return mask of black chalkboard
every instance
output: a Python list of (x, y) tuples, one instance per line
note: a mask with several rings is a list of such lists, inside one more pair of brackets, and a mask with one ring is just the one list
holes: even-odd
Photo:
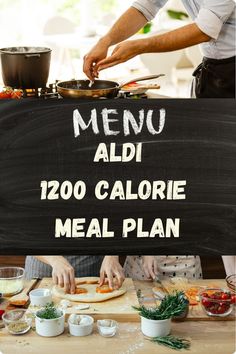
[[(236, 254), (236, 141), (235, 100), (104, 100), (94, 101), (26, 99), (19, 101), (6, 101), (0, 103), (0, 254), (169, 254)], [(94, 186), (101, 180), (107, 180), (111, 186), (117, 179), (124, 183), (131, 179), (134, 191), (142, 180), (154, 181), (186, 180), (186, 200), (118, 200), (99, 200), (94, 197)], [(85, 228), (91, 219), (97, 218), (100, 224), (105, 217), (109, 219), (109, 228), (114, 231), (114, 237), (110, 238), (63, 237), (55, 238), (55, 221), (58, 217), (62, 220), (81, 218), (86, 218)], [(155, 219), (180, 218), (179, 237), (155, 237), (138, 238), (135, 231), (130, 233), (127, 238), (122, 237), (122, 220), (127, 218), (142, 219), (144, 230), (150, 230)], [(118, 153), (125, 143), (142, 143), (142, 162), (92, 162), (99, 143), (105, 143), (107, 147), (112, 142), (117, 144)], [(40, 182), (57, 180), (60, 184), (69, 180), (73, 185), (79, 180), (85, 181), (87, 189), (86, 196), (82, 201), (72, 198), (65, 200), (41, 200)], [(155, 118), (153, 127), (157, 132), (160, 109), (165, 109), (165, 124), (161, 134), (152, 135), (145, 124), (140, 134), (135, 135), (131, 128), (130, 135), (124, 135), (123, 126), (123, 112), (128, 109), (136, 118), (142, 109), (145, 116), (151, 109)], [(89, 125), (76, 139), (73, 123), (73, 112), (77, 109), (87, 124), (94, 108), (97, 113), (97, 128), (100, 132), (95, 134)], [(117, 114), (111, 117), (116, 119), (111, 125), (117, 135), (105, 135), (101, 112), (105, 108), (117, 110)]]

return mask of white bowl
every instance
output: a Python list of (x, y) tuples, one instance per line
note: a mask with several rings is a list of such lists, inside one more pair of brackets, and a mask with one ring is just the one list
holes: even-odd
[(35, 321), (36, 333), (41, 336), (46, 337), (54, 337), (59, 335), (63, 333), (64, 332), (65, 322), (65, 317), (64, 312), (61, 316), (61, 317), (54, 319), (44, 319), (37, 317), (37, 312), (36, 314)]
[(106, 337), (112, 337), (116, 334), (118, 327), (118, 323), (114, 320), (108, 319), (104, 319), (102, 320), (98, 320), (97, 323), (98, 331), (101, 336)]
[(166, 336), (170, 333), (171, 329), (171, 319), (159, 320), (153, 320), (145, 318), (141, 316), (141, 330), (144, 335), (152, 338), (162, 336)]
[(31, 291), (30, 291), (29, 295), (30, 297), (30, 301), (32, 306), (36, 306), (43, 307), (52, 302), (52, 294), (50, 290), (48, 289), (38, 288), (40, 289), (35, 289)]
[[(71, 314), (68, 319), (69, 331), (71, 335), (76, 336), (86, 336), (91, 334), (93, 330), (93, 326), (94, 320), (91, 316), (85, 315), (77, 315)], [(81, 320), (84, 319), (85, 319), (87, 323), (85, 324), (76, 324), (72, 322), (77, 318)]]

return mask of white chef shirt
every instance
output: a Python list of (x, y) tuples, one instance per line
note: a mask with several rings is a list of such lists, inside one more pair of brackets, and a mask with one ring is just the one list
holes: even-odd
[[(235, 0), (181, 0), (191, 18), (195, 21), (200, 30), (212, 38), (209, 42), (205, 42), (200, 45), (204, 56), (209, 58), (218, 59), (223, 59), (235, 56), (236, 48), (235, 39), (236, 27), (235, 4)], [(168, 0), (136, 0), (131, 6), (142, 12), (148, 21), (152, 20), (160, 9), (166, 4)]]

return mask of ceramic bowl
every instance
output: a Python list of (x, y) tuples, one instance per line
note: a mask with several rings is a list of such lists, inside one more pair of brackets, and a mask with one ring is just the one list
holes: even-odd
[(91, 334), (93, 330), (94, 319), (90, 316), (86, 315), (79, 315), (71, 314), (68, 319), (69, 331), (71, 335), (76, 336), (86, 336)]
[(50, 290), (48, 289), (39, 288), (33, 290), (29, 293), (31, 305), (34, 306), (43, 307), (52, 302), (52, 294)]

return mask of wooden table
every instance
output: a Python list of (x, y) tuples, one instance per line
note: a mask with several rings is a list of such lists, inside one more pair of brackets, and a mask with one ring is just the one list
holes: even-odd
[[(93, 335), (86, 337), (73, 337), (69, 335), (67, 326), (63, 335), (55, 338), (43, 338), (39, 336), (33, 331), (23, 336), (15, 336), (9, 335), (5, 329), (0, 330), (0, 354), (13, 354), (17, 353), (22, 354), (49, 354), (53, 353), (62, 354), (78, 353), (85, 354), (95, 353), (104, 354), (152, 354), (156, 353), (161, 354), (168, 354), (176, 352), (164, 347), (160, 346), (145, 339), (140, 330), (140, 322), (127, 322), (119, 323), (119, 330), (116, 336), (112, 338), (104, 338), (99, 335), (95, 324)], [(235, 350), (235, 321), (187, 321), (183, 322), (173, 322), (172, 327), (172, 334), (192, 340), (191, 341), (191, 349), (187, 351), (181, 351), (181, 353), (198, 354), (232, 354)], [(151, 284), (147, 282), (135, 282), (136, 287), (144, 289), (150, 288)]]

